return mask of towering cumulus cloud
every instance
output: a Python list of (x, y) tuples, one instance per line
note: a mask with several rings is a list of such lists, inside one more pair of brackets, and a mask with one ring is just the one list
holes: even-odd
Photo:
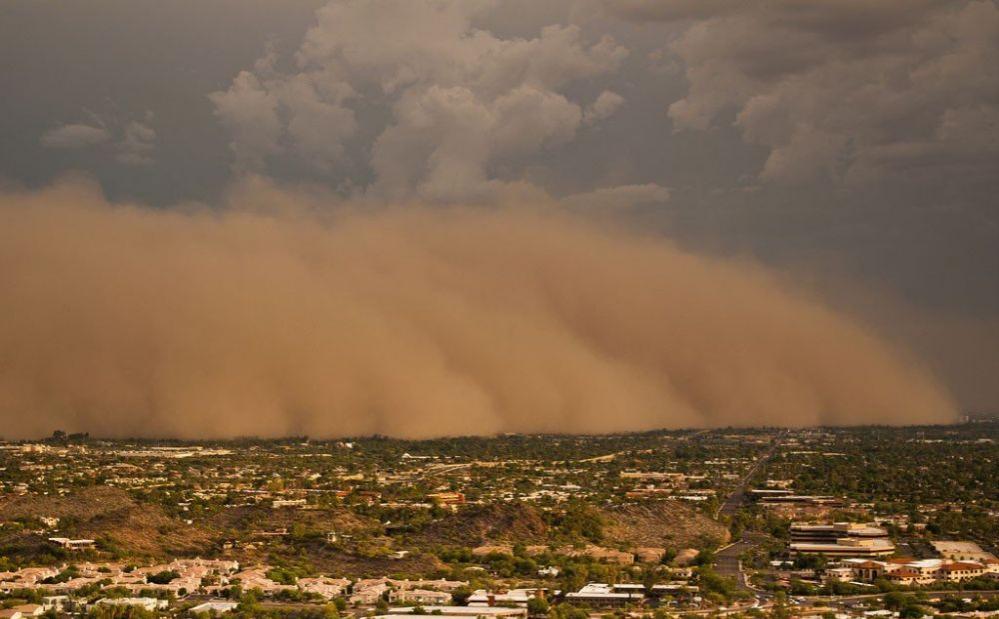
[[(318, 216), (310, 199), (264, 186), (233, 192), (227, 209), (162, 209), (108, 204), (96, 189), (72, 181), (41, 192), (0, 196), (0, 418), (6, 437), (38, 436), (57, 428), (108, 435), (207, 437), (303, 433), (318, 437), (378, 433), (408, 437), (524, 431), (603, 432), (663, 427), (768, 424), (912, 423), (950, 420), (952, 401), (933, 379), (858, 325), (785, 288), (759, 267), (690, 254), (667, 243), (574, 218), (545, 207), (348, 210)], [(280, 202), (280, 215), (257, 207)]]

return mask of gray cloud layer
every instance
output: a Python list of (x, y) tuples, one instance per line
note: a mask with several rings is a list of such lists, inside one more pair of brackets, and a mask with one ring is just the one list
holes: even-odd
[(690, 88), (686, 96), (669, 105), (669, 116), (679, 128), (705, 129), (725, 110), (735, 110), (735, 124), (749, 142), (765, 146), (770, 153), (759, 175), (762, 181), (801, 183), (825, 180), (853, 184), (896, 182), (933, 186), (945, 181), (964, 184), (962, 191), (987, 189), (993, 194), (999, 184), (994, 166), (999, 159), (999, 7), (990, 0), (966, 2), (821, 0), (814, 2), (781, 0), (763, 3), (686, 3), (630, 1), (610, 4), (612, 10), (632, 19), (695, 20), (669, 47), (684, 64)]
[(147, 112), (145, 122), (131, 120), (121, 128), (109, 127), (103, 120), (92, 115), (92, 123), (72, 123), (62, 124), (47, 131), (40, 138), (41, 145), (46, 148), (72, 150), (93, 147), (111, 142), (113, 138), (112, 131), (121, 135), (112, 145), (117, 162), (130, 166), (151, 164), (153, 160), (152, 154), (155, 149), (156, 131), (148, 124), (151, 120), (151, 114)]
[(227, 211), (153, 209), (108, 204), (93, 187), (70, 182), (41, 193), (4, 194), (0, 201), (0, 420), (10, 436), (33, 436), (59, 428), (111, 435), (233, 436), (241, 434), (339, 436), (374, 432), (409, 437), (513, 431), (592, 432), (733, 424), (908, 423), (948, 421), (955, 415), (951, 398), (928, 374), (855, 323), (792, 291), (759, 267), (690, 254), (664, 242), (533, 208), (343, 210), (329, 217), (324, 197), (284, 192), (258, 181), (234, 190)]
[(110, 139), (108, 132), (102, 127), (79, 123), (59, 125), (44, 133), (40, 140), (42, 145), (49, 148), (65, 148), (69, 149), (85, 147), (105, 142)]

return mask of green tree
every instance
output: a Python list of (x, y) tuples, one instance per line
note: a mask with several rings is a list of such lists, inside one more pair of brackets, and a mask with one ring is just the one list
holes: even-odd
[(462, 586), (452, 590), (452, 601), (455, 606), (463, 606), (467, 605), (469, 599), (473, 592), (471, 588), (467, 586)]
[(528, 615), (534, 617), (540, 617), (548, 614), (550, 606), (546, 599), (542, 597), (535, 597), (528, 600), (527, 607)]

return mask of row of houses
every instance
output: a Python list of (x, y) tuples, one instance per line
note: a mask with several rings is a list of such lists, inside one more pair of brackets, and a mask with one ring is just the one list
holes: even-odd
[[(67, 596), (48, 596), (43, 599), (41, 604), (23, 604), (0, 610), (0, 619), (28, 619), (42, 616), (49, 612), (65, 612), (68, 600)], [(124, 597), (120, 598), (103, 598), (94, 602), (92, 606), (138, 607), (148, 611), (165, 610), (169, 604), (168, 600), (148, 597)]]
[[(135, 591), (142, 590), (163, 590), (178, 594), (181, 590), (194, 591), (200, 587), (203, 578), (209, 575), (230, 575), (239, 568), (236, 561), (198, 559), (179, 559), (169, 563), (135, 568), (113, 563), (94, 563), (86, 562), (67, 566), (26, 567), (15, 571), (0, 572), (0, 590), (5, 592), (17, 589), (39, 589), (53, 593), (63, 593), (72, 592), (89, 585), (100, 583)], [(161, 572), (176, 574), (168, 584), (151, 582), (150, 577)]]
[[(437, 579), (412, 580), (384, 578), (353, 580), (323, 576), (297, 579), (294, 584), (276, 582), (269, 577), (269, 566), (254, 566), (241, 569), (237, 561), (194, 559), (179, 559), (169, 563), (140, 567), (130, 567), (112, 563), (83, 563), (71, 565), (22, 568), (16, 571), (0, 572), (0, 593), (21, 589), (33, 589), (55, 594), (72, 593), (93, 584), (126, 589), (131, 592), (160, 591), (180, 596), (197, 591), (221, 595), (230, 587), (237, 584), (244, 590), (259, 590), (266, 595), (295, 590), (315, 594), (325, 599), (349, 595), (349, 601), (359, 605), (373, 604), (383, 597), (394, 603), (405, 604), (447, 604), (451, 602), (451, 593), (457, 588), (467, 586), (468, 582)], [(162, 582), (156, 575), (169, 574), (169, 582)]]
[[(312, 593), (329, 600), (346, 595), (351, 604), (363, 606), (373, 605), (384, 599), (401, 607), (419, 606), (446, 614), (484, 616), (521, 616), (532, 598), (562, 597), (571, 603), (592, 607), (617, 607), (655, 602), (666, 597), (699, 601), (697, 588), (684, 581), (657, 585), (589, 583), (577, 591), (564, 593), (541, 588), (498, 590), (478, 589), (469, 596), (466, 607), (451, 607), (453, 592), (468, 585), (467, 581), (393, 579), (388, 577), (356, 580), (326, 577), (300, 578), (293, 584), (275, 582), (268, 577), (269, 568), (259, 566), (242, 569), (233, 561), (192, 559), (138, 568), (123, 568), (119, 565), (86, 563), (67, 568), (24, 568), (15, 572), (0, 573), (0, 590), (7, 591), (25, 588), (71, 593), (86, 584), (99, 583), (138, 593), (153, 590), (167, 590), (181, 597), (196, 590), (221, 596), (227, 587), (237, 583), (245, 590), (259, 590), (266, 595), (295, 590)], [(70, 599), (67, 595), (49, 595), (42, 605), (26, 605), (9, 610), (0, 619), (21, 619), (60, 607)], [(101, 599), (97, 604), (136, 606), (156, 610), (166, 603), (163, 599), (144, 595)], [(193, 612), (227, 612), (236, 606), (232, 602), (220, 600), (196, 606)], [(169, 583), (158, 584), (149, 580), (164, 571), (175, 575)], [(75, 574), (70, 578), (54, 578), (68, 572)]]

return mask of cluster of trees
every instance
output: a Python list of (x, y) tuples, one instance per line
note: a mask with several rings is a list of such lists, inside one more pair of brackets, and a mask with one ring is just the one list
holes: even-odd
[(62, 430), (55, 430), (52, 434), (45, 442), (62, 444), (77, 443), (84, 443), (89, 442), (90, 438), (89, 432), (77, 433), (68, 433)]
[(322, 605), (305, 605), (292, 608), (269, 608), (262, 605), (257, 597), (246, 593), (233, 613), (226, 615), (235, 619), (257, 619), (261, 618), (272, 619), (339, 619), (340, 615), (339, 608), (333, 603)]
[(999, 597), (971, 599), (966, 600), (962, 597), (948, 596), (932, 604), (941, 613), (960, 613), (983, 612), (990, 612), (999, 611)]
[(768, 465), (767, 476), (773, 478), (794, 478), (796, 491), (804, 493), (843, 495), (859, 500), (884, 502), (905, 509), (911, 506), (941, 503), (999, 505), (999, 488), (991, 481), (999, 477), (999, 461), (994, 456), (994, 437), (999, 434), (999, 423), (971, 424), (971, 430), (957, 430), (949, 428), (855, 428), (830, 430), (834, 437), (833, 444), (822, 444), (822, 449), (845, 454), (839, 457), (824, 456), (823, 452), (788, 454), (778, 454)]
[(147, 576), (147, 582), (161, 585), (168, 584), (179, 577), (181, 575), (175, 570), (164, 570)]
[(893, 611), (897, 611), (902, 619), (917, 619), (925, 615), (932, 614), (920, 601), (915, 595), (905, 594), (897, 591), (893, 591), (886, 594), (883, 599), (885, 608)]
[(604, 520), (599, 511), (591, 505), (575, 500), (562, 510), (545, 512), (546, 519), (556, 538), (571, 542), (586, 541), (598, 544), (604, 540)]
[(299, 566), (291, 566), (283, 565), (281, 566), (273, 567), (267, 571), (266, 576), (276, 583), (284, 585), (295, 585), (300, 577), (307, 577), (311, 575), (312, 570)]
[(88, 610), (86, 615), (87, 619), (153, 619), (158, 616), (155, 612), (151, 611), (139, 606), (127, 605), (102, 605), (91, 606)]
[(69, 565), (68, 567), (54, 576), (43, 579), (42, 584), (53, 584), (64, 583), (74, 578), (79, 577), (80, 571), (76, 565)]
[(749, 592), (739, 589), (734, 579), (720, 575), (709, 565), (702, 565), (697, 572), (697, 582), (703, 595), (708, 599), (716, 603), (727, 603), (737, 599), (749, 597)]

